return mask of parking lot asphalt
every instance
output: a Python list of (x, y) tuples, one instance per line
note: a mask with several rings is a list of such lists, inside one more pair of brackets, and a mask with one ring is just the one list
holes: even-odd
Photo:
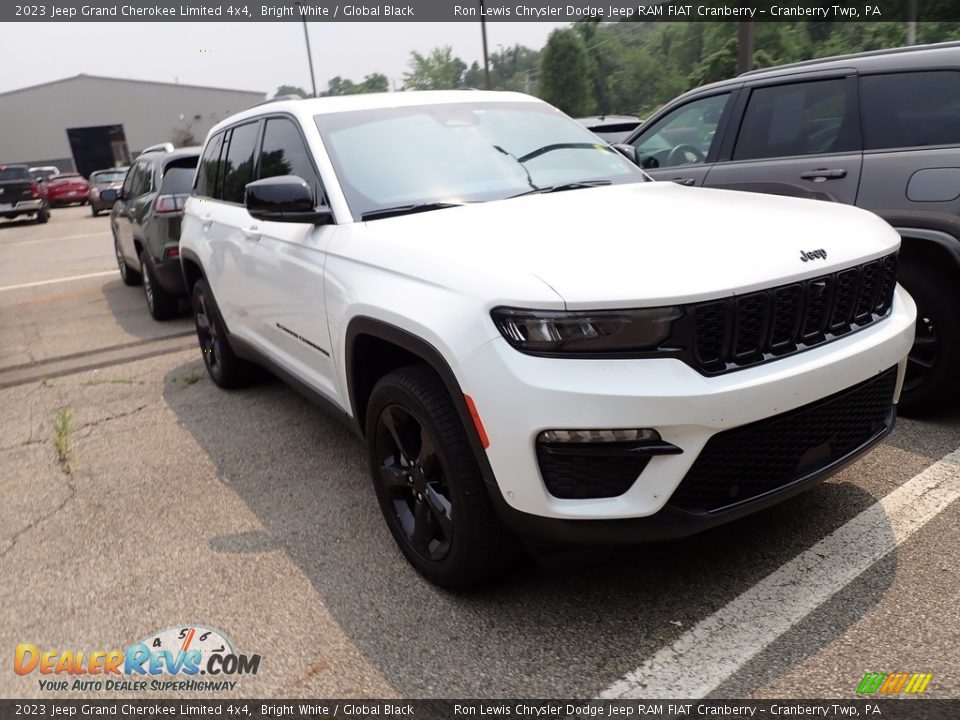
[[(267, 378), (247, 389), (223, 393), (210, 382), (191, 338), (189, 317), (158, 324), (147, 315), (141, 289), (120, 283), (106, 217), (91, 218), (87, 208), (56, 209), (47, 225), (0, 222), (0, 647), (8, 659), (19, 642), (60, 650), (122, 648), (162, 628), (193, 622), (221, 629), (242, 652), (263, 655), (259, 674), (241, 679), (235, 697), (588, 697), (600, 694), (640, 695), (675, 686), (715, 697), (852, 698), (864, 672), (931, 672), (930, 697), (960, 697), (960, 502), (960, 410), (922, 421), (903, 418), (883, 444), (822, 486), (756, 516), (686, 540), (603, 553), (559, 553), (546, 567), (527, 561), (497, 585), (470, 594), (454, 595), (427, 584), (405, 564), (382, 521), (367, 476), (362, 445), (351, 434), (281, 382)], [(0, 697), (43, 697), (35, 676), (23, 677), (0, 671)]]

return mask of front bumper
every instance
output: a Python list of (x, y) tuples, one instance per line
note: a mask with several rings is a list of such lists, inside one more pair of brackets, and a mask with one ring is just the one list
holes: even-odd
[[(854, 450), (770, 493), (716, 513), (682, 512), (667, 504), (709, 440), (719, 433), (796, 410), (864, 382), (896, 366), (893, 400), (897, 399), (914, 334), (915, 306), (908, 294), (898, 287), (890, 316), (847, 337), (768, 364), (708, 378), (678, 360), (586, 360), (531, 357), (515, 351), (502, 339), (493, 340), (460, 361), (463, 391), (472, 396), (490, 440), (486, 453), (498, 488), (493, 493), (505, 519), (524, 535), (573, 535), (579, 543), (595, 538), (643, 540), (687, 534), (749, 513), (792, 495), (849, 463), (889, 431), (889, 427)], [(542, 479), (535, 450), (537, 434), (547, 429), (609, 429), (652, 428), (682, 453), (653, 457), (626, 492), (613, 498), (563, 499), (551, 495)]]

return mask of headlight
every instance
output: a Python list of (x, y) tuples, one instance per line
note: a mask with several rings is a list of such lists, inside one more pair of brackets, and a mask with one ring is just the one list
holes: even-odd
[(496, 326), (508, 342), (519, 351), (537, 354), (613, 354), (655, 349), (669, 337), (672, 323), (683, 315), (679, 307), (662, 307), (660, 308), (601, 311), (577, 311), (573, 312), (503, 308), (495, 308), (491, 314)]

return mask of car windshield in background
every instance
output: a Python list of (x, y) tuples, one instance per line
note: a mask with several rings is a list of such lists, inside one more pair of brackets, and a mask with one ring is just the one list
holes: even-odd
[(125, 171), (109, 171), (105, 172), (98, 172), (91, 175), (90, 181), (95, 184), (106, 184), (118, 182), (122, 182), (125, 177)]
[(0, 181), (19, 180), (31, 180), (31, 176), (26, 168), (9, 167), (7, 168), (0, 168)]
[(315, 119), (335, 168), (354, 217), (375, 216), (396, 207), (441, 207), (451, 204), (489, 201), (571, 185), (645, 182), (646, 176), (619, 153), (606, 146), (582, 126), (551, 107), (537, 103), (458, 103), (375, 109), (316, 115)]
[(180, 160), (173, 164), (167, 166), (164, 173), (161, 191), (164, 194), (189, 194), (192, 187), (198, 158), (196, 157)]
[(79, 173), (69, 173), (67, 174), (61, 174), (51, 179), (51, 183), (55, 182), (66, 181), (74, 181), (83, 178)]

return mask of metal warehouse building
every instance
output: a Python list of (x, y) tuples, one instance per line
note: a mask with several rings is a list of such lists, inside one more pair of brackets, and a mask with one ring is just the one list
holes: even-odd
[(201, 143), (209, 129), (227, 116), (263, 101), (266, 93), (104, 77), (81, 75), (0, 94), (0, 164), (56, 165), (62, 170), (76, 170), (87, 176), (93, 170), (127, 164), (144, 148), (161, 142), (172, 142), (176, 145)]

